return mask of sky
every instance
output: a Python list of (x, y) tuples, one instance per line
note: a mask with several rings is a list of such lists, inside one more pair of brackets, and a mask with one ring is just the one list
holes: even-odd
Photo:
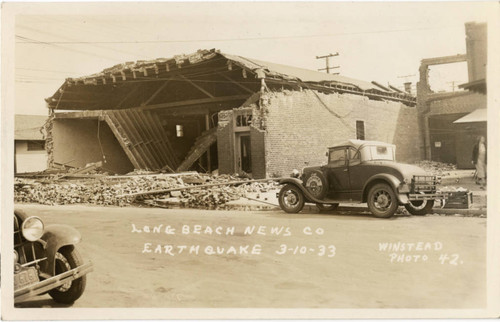
[[(418, 82), (418, 68), (422, 59), (466, 53), (464, 24), (471, 21), (485, 22), (492, 3), (470, 2), (409, 3), (386, 2), (382, 3), (282, 2), (278, 3), (248, 2), (181, 3), (115, 4), (92, 3), (82, 8), (71, 4), (60, 5), (58, 10), (27, 4), (26, 14), (16, 14), (14, 32), (15, 60), (15, 114), (48, 114), (44, 99), (53, 95), (67, 77), (78, 77), (95, 73), (119, 63), (193, 53), (199, 49), (218, 49), (226, 53), (315, 70), (325, 67), (325, 61), (315, 57), (339, 52), (331, 61), (331, 66), (341, 66), (333, 71), (342, 75), (367, 81), (374, 81), (402, 88), (405, 81)], [(451, 90), (459, 84), (467, 82), (466, 64), (456, 64), (432, 69), (429, 75), (434, 91)]]

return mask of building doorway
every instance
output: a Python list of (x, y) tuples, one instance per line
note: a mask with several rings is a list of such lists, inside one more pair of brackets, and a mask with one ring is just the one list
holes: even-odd
[(236, 147), (235, 151), (237, 170), (238, 173), (244, 172), (250, 175), (252, 171), (251, 156), (251, 147), (250, 132), (241, 132), (236, 134)]

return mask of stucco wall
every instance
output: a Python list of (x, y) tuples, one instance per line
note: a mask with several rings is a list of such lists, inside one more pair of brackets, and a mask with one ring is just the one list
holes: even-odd
[(365, 139), (382, 141), (396, 144), (397, 160), (404, 162), (412, 162), (420, 159), (421, 142), (416, 108), (406, 106), (400, 103), (369, 100), (365, 97), (347, 94), (324, 94), (308, 91), (286, 91), (278, 93), (270, 93), (264, 101), (267, 110), (266, 125), (266, 160), (267, 176), (278, 175), (287, 175), (295, 168), (300, 169), (307, 164), (312, 165), (326, 163), (325, 153), (328, 147), (333, 145), (338, 141), (356, 138), (356, 120), (364, 121), (365, 133)]
[(69, 162), (68, 165), (76, 167), (83, 167), (89, 163), (103, 161), (102, 152), (104, 153), (106, 163), (103, 164), (103, 170), (113, 173), (126, 173), (133, 170), (133, 166), (117, 141), (108, 125), (103, 121), (100, 122), (99, 129), (99, 140), (98, 137), (98, 121), (85, 119), (55, 119), (52, 128), (52, 135), (53, 143), (52, 147), (53, 161), (59, 163), (65, 163)]

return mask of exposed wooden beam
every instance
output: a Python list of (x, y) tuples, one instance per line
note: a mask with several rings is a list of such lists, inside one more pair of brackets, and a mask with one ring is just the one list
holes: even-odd
[(458, 55), (429, 58), (423, 59), (421, 61), (421, 65), (437, 65), (453, 63), (462, 62), (467, 61), (467, 55), (465, 54), (458, 54)]
[(212, 103), (223, 102), (228, 101), (243, 100), (247, 99), (249, 97), (248, 93), (243, 95), (239, 95), (225, 96), (209, 98), (198, 99), (175, 102), (158, 104), (153, 105), (149, 105), (142, 107), (136, 107), (141, 108), (147, 110), (163, 108), (177, 107), (195, 105)]
[(97, 118), (104, 115), (102, 110), (85, 110), (87, 111), (69, 112), (55, 112), (54, 115), (56, 119), (67, 119), (72, 118), (70, 119), (77, 118)]
[(148, 99), (141, 104), (141, 106), (145, 106), (149, 104), (161, 91), (163, 91), (170, 81), (170, 79), (166, 81), (148, 98)]
[(131, 97), (136, 94), (136, 93), (140, 87), (141, 86), (137, 86), (132, 90), (128, 91), (128, 92), (122, 100), (117, 104), (116, 109), (121, 108), (122, 104), (126, 101)]
[(218, 75), (219, 75), (230, 81), (232, 83), (236, 85), (242, 89), (248, 92), (249, 93), (255, 93), (255, 91), (253, 91), (247, 87), (239, 83), (228, 76), (221, 73), (218, 73)]
[(198, 89), (200, 91), (206, 95), (211, 98), (215, 97), (210, 93), (184, 76), (185, 75), (180, 75), (180, 77), (189, 83), (194, 87)]
[(140, 169), (141, 165), (130, 150), (128, 146), (126, 141), (125, 141), (117, 127), (109, 115), (105, 115), (105, 120), (108, 125), (118, 141), (123, 150), (133, 165), (135, 169)]

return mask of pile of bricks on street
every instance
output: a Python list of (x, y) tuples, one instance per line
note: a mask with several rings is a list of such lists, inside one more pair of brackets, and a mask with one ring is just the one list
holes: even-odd
[[(254, 182), (224, 185), (238, 181), (245, 181), (246, 179), (225, 175), (218, 176), (192, 173), (170, 175), (166, 174), (137, 174), (117, 177), (111, 176), (101, 176), (73, 179), (42, 178), (38, 179), (30, 178), (15, 178), (15, 202), (24, 203), (36, 203), (50, 205), (83, 204), (121, 206), (125, 206), (135, 203), (144, 203), (155, 206), (163, 204), (167, 201), (186, 207), (197, 207), (213, 209), (222, 208), (229, 201), (238, 199), (251, 192), (261, 193), (277, 188), (277, 182)], [(135, 193), (146, 193), (158, 190), (176, 189), (177, 188), (185, 188), (180, 190), (161, 193), (147, 194), (136, 196), (126, 196)], [(215, 184), (217, 186), (184, 189), (190, 187), (201, 186), (208, 184)]]
[(434, 175), (445, 176), (451, 171), (456, 170), (456, 165), (452, 164), (434, 161), (427, 160), (423, 160), (421, 161), (415, 162), (415, 165)]

